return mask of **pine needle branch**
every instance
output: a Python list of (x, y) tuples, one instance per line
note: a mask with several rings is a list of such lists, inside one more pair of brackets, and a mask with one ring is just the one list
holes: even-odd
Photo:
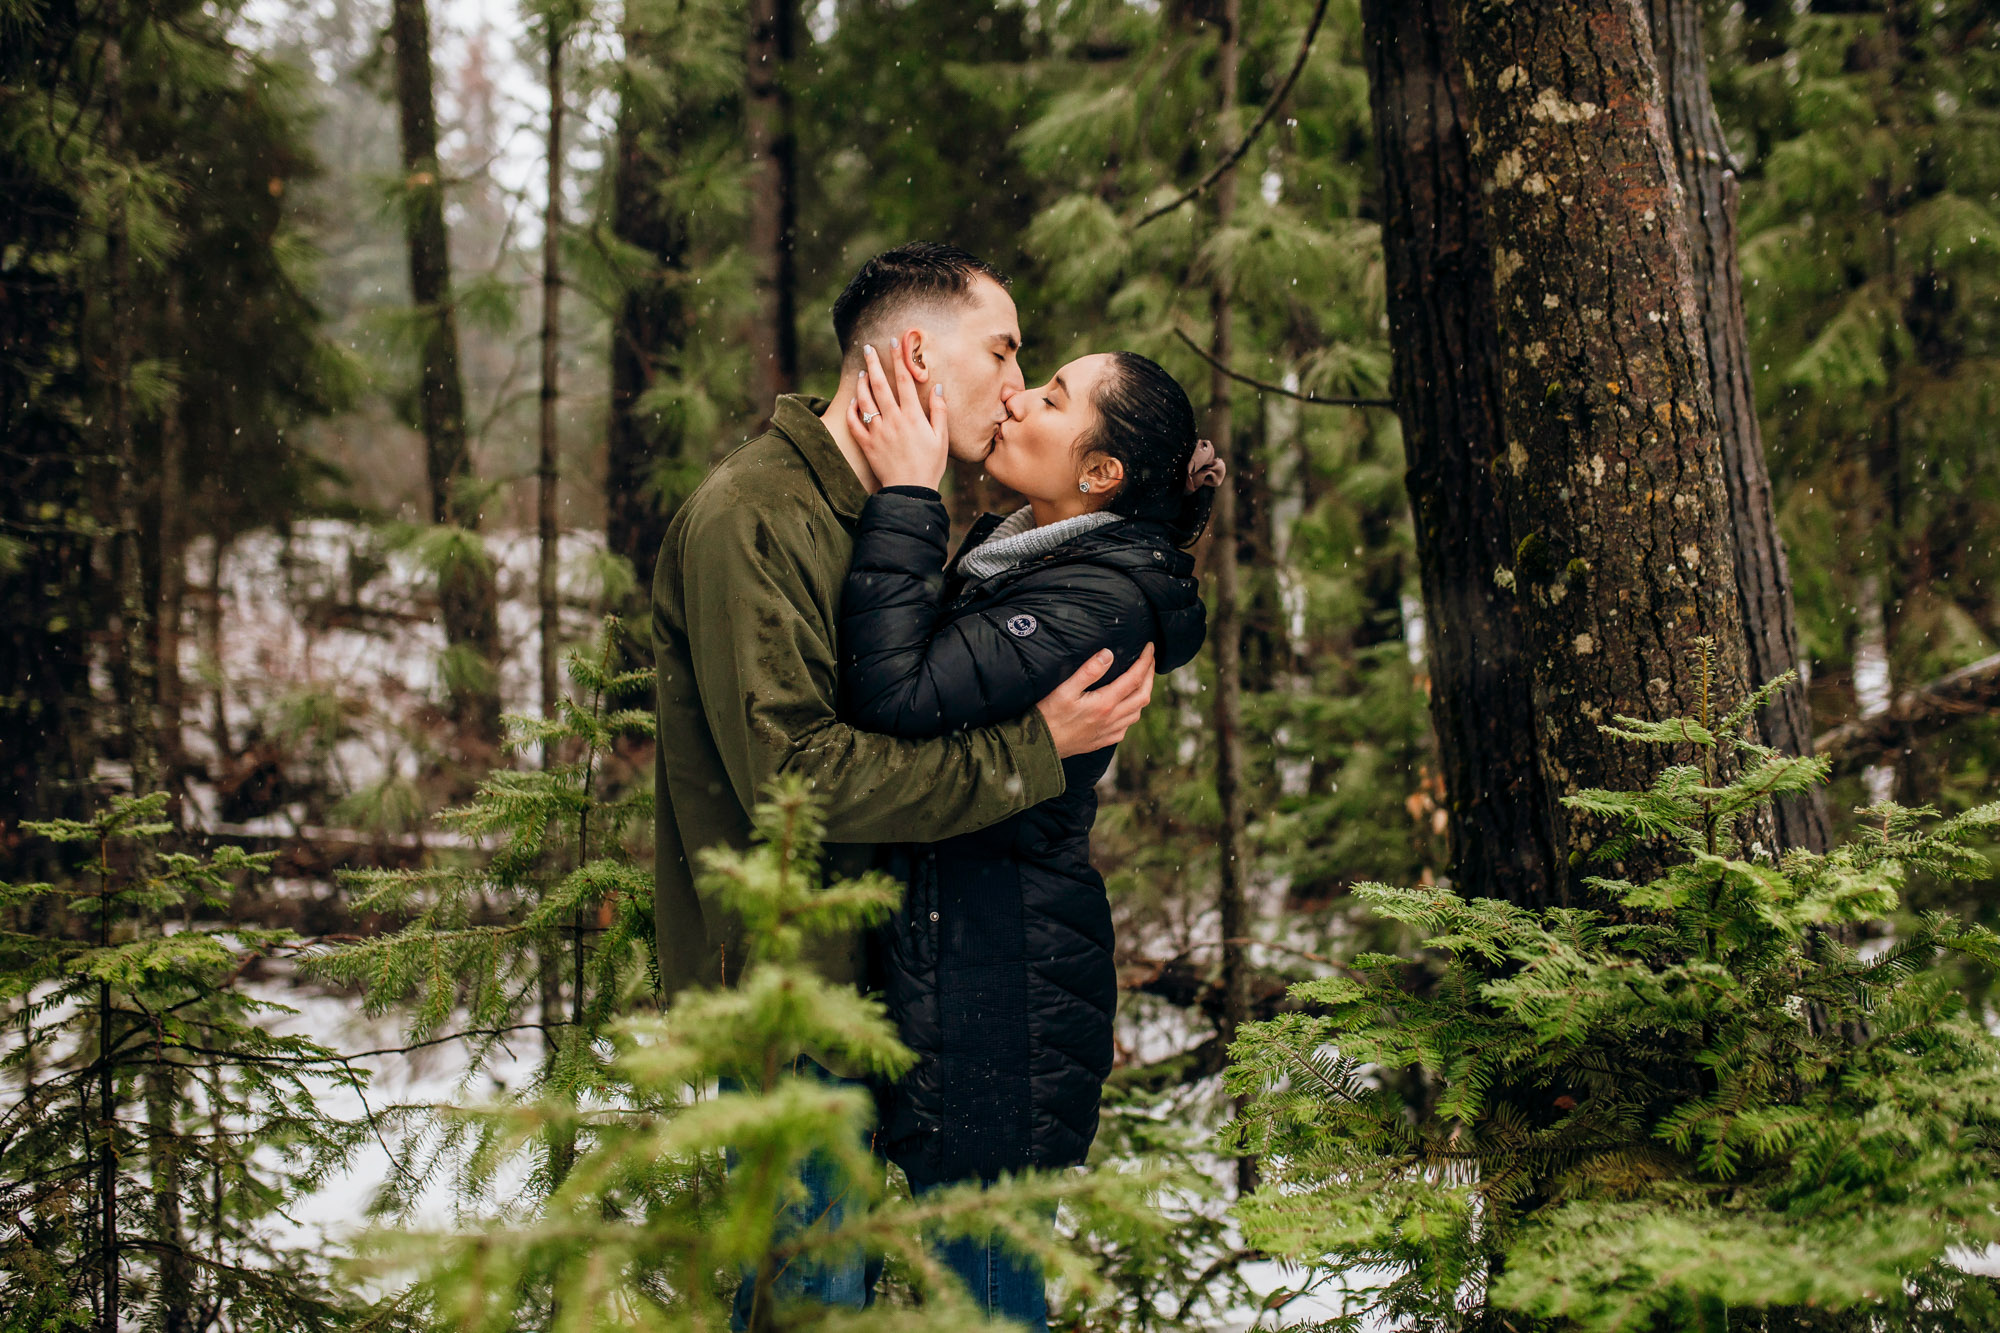
[(1397, 404), (1395, 399), (1359, 398), (1331, 398), (1302, 393), (1252, 377), (1224, 364), (1183, 331), (1177, 328), (1174, 333), (1185, 344), (1213, 367), (1231, 379), (1263, 392), (1314, 405), (1329, 406), (1394, 408)]
[(1135, 231), (1197, 198), (1237, 164), (1263, 130), (1272, 120), (1302, 73), (1328, 8), (1328, 0), (1319, 0), (1309, 22), (1293, 64), (1250, 128), (1236, 145), (1225, 153), (1205, 176), (1174, 199), (1148, 212), (1131, 225)]

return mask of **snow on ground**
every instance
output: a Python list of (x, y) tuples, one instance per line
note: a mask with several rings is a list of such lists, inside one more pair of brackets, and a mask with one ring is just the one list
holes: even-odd
[[(190, 692), (183, 731), (189, 756), (199, 766), (219, 757), (215, 734), (217, 701), (234, 746), (253, 736), (280, 737), (306, 749), (336, 795), (360, 791), (394, 777), (413, 781), (424, 767), (429, 729), (445, 694), (439, 666), (445, 646), (427, 576), (411, 548), (395, 546), (376, 528), (326, 518), (297, 524), (286, 533), (260, 532), (240, 536), (223, 550), (219, 571), (205, 542), (190, 552), (187, 621), (183, 628), (181, 671)], [(538, 609), (533, 598), (539, 545), (533, 533), (497, 532), (485, 536), (500, 595), (501, 697), (507, 711), (538, 711)], [(586, 644), (595, 632), (604, 556), (601, 534), (571, 531), (560, 538), (558, 568), (565, 646)], [(193, 818), (204, 829), (221, 824), (215, 792), (196, 785)], [(232, 830), (296, 835), (301, 810)], [(219, 618), (206, 624), (205, 595), (213, 576), (219, 595)]]
[[(466, 1087), (464, 1044), (452, 1042), (405, 1053), (360, 1057), (352, 1063), (369, 1074), (362, 1089), (337, 1078), (322, 1081), (318, 1094), (319, 1105), (330, 1117), (361, 1123), (391, 1105), (481, 1105), (527, 1083), (538, 1065), (540, 1050), (534, 1033), (520, 1033), (510, 1046), (496, 1050), (486, 1069)], [(389, 1147), (396, 1141), (387, 1135), (357, 1154), (348, 1167), (287, 1209), (292, 1225), (275, 1230), (279, 1242), (327, 1255), (340, 1254), (367, 1224), (366, 1210), (393, 1173)], [(290, 979), (274, 977), (249, 988), (258, 998), (297, 1010), (265, 1024), (272, 1032), (305, 1037), (342, 1052), (383, 1050), (403, 1044), (400, 1015), (368, 1016), (355, 999), (294, 984)], [(443, 1183), (425, 1193), (412, 1221), (419, 1226), (448, 1227), (453, 1220), (450, 1190)]]

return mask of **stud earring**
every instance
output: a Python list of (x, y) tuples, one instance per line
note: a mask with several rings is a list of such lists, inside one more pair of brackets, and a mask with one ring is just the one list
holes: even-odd
[(1090, 485), (1087, 481), (1079, 481), (1079, 492), (1087, 493), (1091, 490)]

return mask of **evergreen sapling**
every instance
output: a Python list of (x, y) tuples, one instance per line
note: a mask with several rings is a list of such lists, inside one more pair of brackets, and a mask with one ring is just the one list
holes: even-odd
[(318, 1041), (270, 1032), (270, 1019), (296, 1011), (250, 994), (242, 983), (253, 962), (293, 944), (288, 931), (205, 924), (200, 916), (221, 917), (238, 878), (268, 871), (270, 859), (226, 844), (205, 856), (154, 849), (173, 832), (166, 793), (117, 798), (92, 818), (23, 824), (27, 833), (86, 850), (88, 859), (64, 882), (0, 885), (0, 987), (11, 1029), (0, 1063), (0, 1305), (8, 1329), (119, 1328), (121, 1321), (151, 1328), (261, 1327), (312, 1330), (350, 1327), (368, 1313), (365, 1304), (332, 1284), (319, 1257), (279, 1243), (286, 1207), (323, 1185), (374, 1132), (369, 1122), (338, 1120), (317, 1104), (330, 1083), (364, 1090), (367, 1075)]
[(1824, 855), (1792, 850), (1778, 860), (1739, 841), (1738, 825), (1772, 798), (1824, 780), (1822, 760), (1784, 756), (1751, 740), (1750, 722), (1781, 680), (1716, 719), (1618, 720), (1612, 733), (1677, 756), (1644, 792), (1580, 791), (1566, 800), (1623, 828), (1607, 859), (1645, 839), (1672, 847), (1669, 868), (1647, 883), (1590, 878), (1608, 910), (1525, 909), (1437, 890), (1366, 886), (1359, 896), (1442, 960), (1438, 973), (1391, 954), (1362, 954), (1344, 972), (1292, 988), (1307, 1009), (1245, 1030), (1228, 1082), (1252, 1100), (1227, 1137), (1264, 1160), (1268, 1182), (1239, 1209), (1248, 1242), (1301, 1263), (1352, 1294), (1345, 1328), (1387, 1318), (1398, 1327), (1629, 1330), (1982, 1328), (2000, 1319), (1994, 1284), (1954, 1268), (1951, 1253), (2000, 1243), (2000, 1045), (1938, 964), (1947, 953), (2000, 966), (2000, 937), (1934, 914), (1877, 950), (1855, 951), (1838, 928), (1883, 918), (1908, 874), (1964, 875), (1981, 860), (1968, 846), (2000, 829), (2000, 802), (1945, 820), (1889, 804), (1865, 812), (1871, 832)]
[[(574, 1165), (532, 1208), (509, 1207), (446, 1233), (377, 1233), (372, 1271), (409, 1277), (403, 1307), (424, 1310), (441, 1326), (464, 1330), (725, 1329), (737, 1283), (752, 1280), (752, 1329), (851, 1328), (954, 1331), (983, 1326), (982, 1318), (928, 1249), (927, 1236), (997, 1233), (1078, 1291), (1102, 1290), (1091, 1268), (1053, 1235), (1046, 1216), (1059, 1204), (1072, 1210), (1080, 1228), (1133, 1235), (1151, 1226), (1142, 1177), (1123, 1174), (1033, 1176), (941, 1191), (917, 1201), (891, 1196), (884, 1167), (869, 1149), (873, 1099), (860, 1086), (828, 1083), (803, 1071), (805, 1059), (858, 1076), (894, 1077), (912, 1062), (878, 1002), (799, 965), (802, 945), (821, 933), (850, 930), (886, 915), (900, 890), (884, 876), (822, 886), (818, 875), (820, 815), (814, 798), (794, 782), (778, 784), (755, 812), (756, 845), (704, 852), (703, 897), (742, 918), (748, 957), (736, 987), (684, 991), (666, 1014), (631, 1017), (602, 1030), (610, 1051), (604, 1094), (585, 1105), (554, 1094), (534, 1103), (457, 1114), (480, 1125), (489, 1164), (563, 1135), (576, 1145)], [(865, 1311), (786, 1305), (777, 1298), (780, 1273), (857, 1252), (889, 1256), (909, 1278), (922, 1303), (882, 1302)], [(849, 1184), (840, 1215), (789, 1228), (780, 1219), (800, 1195), (797, 1170), (814, 1155), (834, 1164)]]
[[(467, 1051), (460, 1087), (488, 1066), (510, 1037), (529, 1031), (543, 1035), (545, 1057), (524, 1097), (556, 1096), (574, 1104), (606, 1092), (606, 1025), (635, 1006), (652, 1003), (652, 876), (632, 838), (652, 826), (652, 793), (645, 787), (606, 791), (601, 765), (622, 739), (652, 737), (651, 711), (611, 707), (612, 702), (650, 686), (651, 670), (618, 670), (620, 623), (608, 617), (600, 641), (591, 652), (572, 652), (565, 663), (576, 689), (560, 698), (552, 717), (508, 716), (509, 748), (551, 758), (542, 768), (494, 770), (481, 782), (472, 800), (443, 814), (440, 822), (486, 853), (415, 868), (363, 871), (346, 877), (358, 891), (353, 910), (405, 918), (397, 931), (344, 944), (307, 960), (310, 973), (363, 990), (368, 1013), (405, 1013), (412, 1044), (464, 1037)], [(491, 1183), (484, 1174), (490, 1155), (475, 1136), (476, 1122), (429, 1116), (427, 1107), (400, 1112), (405, 1129), (390, 1187), (374, 1202), (378, 1214), (408, 1210), (422, 1186), (455, 1163), (460, 1196), (471, 1200)], [(543, 1191), (559, 1180), (574, 1149), (560, 1137), (549, 1142), (530, 1179)]]

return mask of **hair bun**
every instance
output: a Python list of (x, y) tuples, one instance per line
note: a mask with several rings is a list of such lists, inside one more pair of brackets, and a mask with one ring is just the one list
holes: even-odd
[(1226, 474), (1226, 466), (1212, 442), (1206, 439), (1197, 439), (1187, 472), (1186, 491), (1190, 494), (1204, 487), (1219, 486)]

